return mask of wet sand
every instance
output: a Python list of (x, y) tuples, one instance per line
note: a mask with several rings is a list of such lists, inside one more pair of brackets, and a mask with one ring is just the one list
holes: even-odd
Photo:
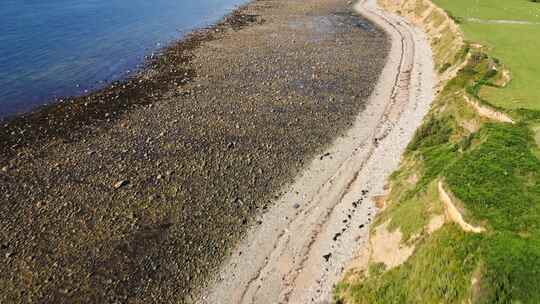
[[(314, 157), (322, 161), (334, 157), (325, 150), (335, 138), (343, 135), (363, 110), (385, 63), (389, 42), (381, 30), (356, 15), (347, 1), (337, 0), (258, 0), (239, 10), (212, 29), (194, 34), (186, 40), (170, 47), (163, 56), (150, 63), (147, 70), (131, 80), (117, 84), (86, 97), (72, 99), (5, 123), (0, 132), (0, 258), (0, 302), (88, 303), (159, 303), (190, 302), (230, 254), (249, 228), (261, 225), (260, 216), (273, 206), (275, 200)], [(288, 201), (290, 209), (297, 209), (303, 201)]]

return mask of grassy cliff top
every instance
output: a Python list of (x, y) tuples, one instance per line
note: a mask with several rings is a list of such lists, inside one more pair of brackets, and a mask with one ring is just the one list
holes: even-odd
[(466, 39), (482, 44), (490, 49), (489, 53), (494, 57), (499, 59), (511, 70), (512, 80), (508, 86), (502, 90), (497, 90), (492, 87), (484, 87), (479, 95), (497, 106), (514, 109), (523, 108), (540, 110), (540, 101), (538, 88), (540, 88), (540, 58), (540, 39), (538, 39), (540, 31), (540, 3), (524, 0), (509, 0), (505, 1), (489, 0), (435, 0), (434, 3), (447, 11), (459, 22)]

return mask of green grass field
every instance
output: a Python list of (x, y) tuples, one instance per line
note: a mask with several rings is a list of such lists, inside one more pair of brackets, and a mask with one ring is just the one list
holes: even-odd
[(525, 0), (433, 0), (433, 3), (457, 16), (464, 18), (476, 18), (488, 20), (507, 19), (525, 21), (540, 22), (540, 3), (536, 3)]
[[(512, 81), (506, 88), (484, 87), (479, 96), (496, 106), (511, 109), (525, 108), (540, 110), (540, 3), (535, 3), (525, 0), (435, 0), (434, 3), (446, 10), (460, 22), (461, 28), (467, 40), (473, 41), (490, 48), (490, 54), (504, 63), (512, 72)], [(514, 21), (529, 22), (534, 24), (490, 23), (483, 22), (498, 20), (502, 22)]]

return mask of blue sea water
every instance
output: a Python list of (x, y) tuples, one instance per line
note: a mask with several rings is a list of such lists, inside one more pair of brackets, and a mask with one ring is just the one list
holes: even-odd
[(194, 29), (210, 25), (247, 0), (0, 0), (0, 118), (28, 111), (57, 97), (77, 95), (102, 87), (106, 84), (125, 77), (144, 62), (144, 56), (155, 52)]

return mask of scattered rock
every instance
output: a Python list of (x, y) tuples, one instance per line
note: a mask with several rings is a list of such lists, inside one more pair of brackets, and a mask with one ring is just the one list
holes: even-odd
[(118, 189), (125, 186), (129, 184), (129, 181), (127, 180), (121, 180), (117, 182), (113, 185), (114, 189)]
[[(180, 45), (174, 44), (164, 66), (157, 61), (148, 62), (156, 71), (143, 72), (144, 78), (133, 77), (140, 85), (121, 82), (85, 101), (88, 105), (83, 112), (57, 111), (70, 114), (68, 121), (50, 116), (53, 140), (39, 139), (35, 146), (56, 153), (46, 153), (37, 161), (24, 154), (16, 165), (18, 179), (9, 179), (0, 172), (0, 177), (21, 187), (9, 187), (12, 198), (28, 193), (22, 211), (9, 214), (9, 220), (21, 225), (4, 225), (13, 244), (0, 252), (15, 251), (9, 264), (2, 267), (2, 281), (17, 277), (17, 267), (29, 252), (37, 255), (36, 272), (45, 271), (48, 275), (38, 280), (37, 288), (46, 279), (58, 282), (46, 287), (59, 291), (70, 286), (62, 286), (68, 269), (72, 269), (71, 283), (86, 282), (86, 269), (78, 266), (103, 260), (106, 274), (88, 273), (98, 285), (112, 284), (94, 292), (114, 302), (121, 302), (135, 294), (141, 302), (152, 301), (152, 296), (159, 293), (161, 303), (186, 298), (187, 292), (207, 278), (209, 270), (245, 232), (246, 226), (237, 225), (246, 218), (253, 223), (255, 211), (267, 210), (272, 198), (259, 193), (276, 193), (308, 159), (344, 130), (362, 108), (360, 100), (349, 101), (345, 95), (350, 91), (364, 96), (385, 62), (384, 57), (367, 58), (363, 51), (349, 57), (357, 41), (369, 49), (384, 49), (382, 36), (347, 31), (351, 25), (336, 23), (328, 26), (336, 27), (340, 41), (351, 41), (329, 52), (312, 48), (312, 33), (322, 34), (315, 29), (292, 29), (302, 33), (295, 37), (297, 44), (291, 49), (287, 35), (277, 31), (277, 41), (285, 44), (274, 53), (258, 47), (267, 44), (257, 34), (252, 42), (244, 43), (245, 30), (216, 43), (231, 46), (231, 53), (217, 59), (207, 55), (221, 53), (203, 36), (196, 36)], [(54, 239), (69, 251), (54, 251), (59, 266), (52, 268), (40, 262), (43, 231), (57, 234)], [(81, 229), (91, 232), (104, 226), (109, 230), (95, 247), (86, 248), (84, 240), (69, 237)], [(302, 193), (286, 205), (290, 213), (298, 213), (304, 207)], [(357, 64), (366, 72), (366, 81), (357, 84), (356, 73), (347, 67)], [(36, 225), (23, 225), (28, 210), (38, 214)], [(77, 284), (74, 296), (87, 293), (96, 285)], [(319, 22), (319, 14), (328, 12), (326, 5), (305, 18)], [(171, 185), (153, 188), (158, 173)], [(317, 62), (316, 81), (312, 81), (308, 63)], [(187, 79), (194, 76), (202, 86), (192, 91)], [(4, 147), (25, 146), (17, 143), (18, 131)], [(173, 221), (176, 229), (163, 228), (161, 221)], [(172, 265), (152, 263), (149, 259), (160, 261), (174, 261)], [(177, 284), (167, 285), (166, 280), (172, 277), (178, 279)], [(134, 196), (118, 199), (118, 195), (128, 191)], [(276, 21), (288, 23), (290, 18), (286, 14)], [(326, 103), (328, 94), (335, 95), (333, 104)], [(48, 124), (43, 132), (26, 132), (42, 136), (49, 129)], [(115, 123), (100, 123), (105, 115)], [(323, 150), (316, 157), (333, 157)], [(185, 96), (174, 89), (184, 85)], [(63, 140), (63, 131), (55, 132), (60, 127), (71, 141)], [(283, 2), (282, 12), (288, 12), (287, 2)], [(294, 52), (309, 42), (298, 56)], [(233, 202), (236, 195), (246, 200)], [(39, 201), (43, 202), (42, 209), (35, 209)], [(174, 178), (166, 171), (175, 169)], [(34, 296), (31, 289), (24, 297)], [(254, 174), (258, 180), (249, 183)], [(91, 242), (97, 236), (89, 233)], [(85, 116), (81, 121), (70, 119)]]
[(330, 153), (327, 153), (323, 154), (321, 157), (320, 155), (320, 160), (322, 160), (326, 157), (330, 156)]
[(327, 253), (329, 254), (323, 255), (323, 257), (327, 263), (332, 255), (332, 253)]

